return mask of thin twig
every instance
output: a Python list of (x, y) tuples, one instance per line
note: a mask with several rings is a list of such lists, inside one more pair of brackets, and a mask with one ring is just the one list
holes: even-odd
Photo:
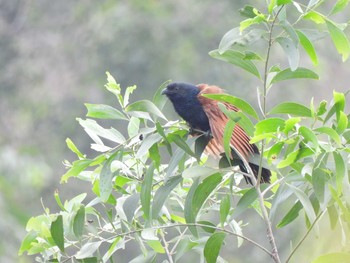
[(226, 233), (234, 236), (239, 237), (252, 244), (259, 248), (270, 256), (272, 257), (272, 253), (267, 249), (258, 243), (251, 239), (245, 236), (236, 233), (226, 229), (204, 224), (194, 223), (188, 223), (184, 224), (175, 224), (158, 226), (146, 228), (132, 230), (128, 232), (121, 233), (107, 239), (112, 239), (121, 236), (125, 236), (130, 235), (146, 230), (155, 230), (171, 228), (178, 227), (187, 227), (192, 226), (199, 227), (203, 227), (215, 229), (217, 231), (225, 232)]
[(160, 230), (160, 235), (164, 244), (164, 248), (166, 253), (168, 257), (169, 263), (173, 263), (172, 255), (171, 252), (169, 252), (168, 244), (164, 236), (164, 233), (161, 231)]
[(273, 183), (268, 186), (262, 193), (263, 196), (265, 196), (265, 194), (278, 184), (282, 182), (285, 178), (283, 177), (277, 180)]
[(318, 215), (308, 230), (304, 235), (300, 241), (298, 243), (290, 254), (285, 262), (286, 263), (288, 263), (297, 250), (307, 237), (311, 231), (318, 221), (326, 211), (325, 209), (323, 212)]

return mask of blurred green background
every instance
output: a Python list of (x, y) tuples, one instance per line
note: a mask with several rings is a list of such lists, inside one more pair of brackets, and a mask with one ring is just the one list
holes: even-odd
[[(59, 185), (60, 176), (64, 173), (63, 160), (74, 158), (65, 145), (65, 138), (70, 137), (84, 153), (93, 154), (89, 149), (90, 141), (74, 118), (85, 116), (84, 102), (116, 105), (114, 98), (104, 91), (105, 71), (109, 71), (123, 87), (135, 84), (139, 87), (132, 99), (151, 99), (158, 86), (168, 79), (193, 83), (206, 83), (219, 85), (231, 93), (256, 104), (256, 88), (260, 83), (238, 69), (209, 57), (208, 52), (218, 47), (221, 38), (227, 31), (237, 26), (240, 20), (238, 9), (249, 3), (256, 5), (259, 1), (206, 0), (202, 1), (186, 0), (171, 1), (149, 0), (102, 1), (87, 0), (83, 1), (11, 0), (0, 0), (0, 219), (0, 262), (32, 262), (31, 258), (17, 258), (17, 252), (25, 232), (25, 224), (30, 217), (42, 213), (42, 202), (55, 211), (53, 192), (59, 188), (62, 198), (69, 198), (83, 191), (87, 186), (72, 180), (66, 185)], [(285, 82), (271, 92), (268, 102), (269, 108), (286, 99), (307, 103), (314, 97), (316, 102), (332, 98), (332, 90), (348, 91), (350, 81), (349, 62), (343, 63), (328, 39), (315, 44), (320, 57), (320, 63), (315, 70), (321, 75), (320, 81)], [(273, 59), (281, 59), (281, 67), (288, 65), (281, 49), (276, 47)], [(301, 54), (301, 61), (307, 66), (311, 66), (306, 54)], [(177, 118), (167, 104), (169, 118)], [(338, 17), (342, 23), (346, 18)]]

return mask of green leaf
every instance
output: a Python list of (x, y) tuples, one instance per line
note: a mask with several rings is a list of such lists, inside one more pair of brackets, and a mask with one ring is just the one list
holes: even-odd
[[(135, 212), (138, 208), (139, 206), (140, 194), (138, 193), (134, 193), (126, 198), (123, 204), (122, 208), (125, 214), (127, 221), (131, 223), (134, 218)], [(119, 212), (117, 211), (116, 211), (117, 213)]]
[(152, 161), (153, 161), (155, 166), (158, 171), (161, 163), (161, 156), (159, 152), (158, 144), (155, 143), (149, 150), (149, 156)]
[(291, 71), (293, 72), (298, 69), (299, 63), (299, 51), (297, 46), (293, 41), (292, 39), (284, 37), (278, 37), (276, 40), (280, 45), (284, 51), (287, 56), (290, 68)]
[[(256, 12), (258, 12), (254, 7), (249, 5), (245, 5), (244, 7), (239, 10), (240, 15), (244, 17), (253, 18), (256, 16)], [(255, 9), (256, 11), (253, 10)]]
[(316, 197), (321, 205), (326, 205), (324, 204), (325, 198), (325, 187), (327, 180), (328, 175), (327, 174), (322, 168), (314, 168), (312, 172), (312, 183), (313, 187)]
[(350, 0), (338, 0), (334, 6), (333, 7), (330, 13), (330, 15), (336, 14), (337, 13), (341, 11), (348, 5), (349, 1)]
[(219, 233), (214, 233), (207, 241), (204, 247), (204, 257), (205, 257), (207, 262), (210, 263), (215, 263), (217, 262), (217, 258), (219, 254), (221, 247), (226, 236), (226, 234), (221, 232), (217, 232)]
[[(83, 245), (80, 250), (76, 253), (75, 258), (79, 260), (85, 260), (92, 258), (92, 256), (100, 246), (102, 243), (102, 241), (98, 241), (96, 242), (88, 242)], [(83, 262), (85, 261), (81, 261)]]
[(347, 174), (346, 164), (342, 156), (337, 152), (333, 152), (333, 156), (335, 163), (336, 168), (335, 166), (336, 171), (335, 176), (336, 174), (336, 181), (338, 195), (342, 193), (343, 185), (343, 179)]
[(255, 136), (257, 135), (276, 132), (279, 130), (282, 131), (284, 127), (285, 123), (285, 122), (283, 119), (279, 118), (268, 118), (261, 121), (256, 124), (256, 129), (254, 134)]
[(84, 170), (88, 167), (89, 167), (93, 160), (87, 159), (83, 160), (80, 160), (74, 161), (71, 168), (63, 175), (61, 179), (61, 183), (66, 182), (71, 177), (75, 177), (77, 176)]
[(277, 228), (281, 228), (287, 225), (295, 220), (298, 216), (300, 211), (303, 207), (299, 200), (293, 206), (283, 218), (277, 225)]
[(261, 39), (262, 39), (263, 34), (267, 32), (266, 31), (259, 29), (253, 29), (249, 31), (245, 32), (247, 31), (241, 32), (239, 28), (240, 27), (236, 27), (227, 32), (223, 37), (219, 45), (218, 50), (219, 54), (223, 54), (224, 53), (228, 50), (234, 45), (243, 46), (247, 46), (252, 44)]
[(191, 156), (196, 157), (198, 157), (191, 149), (184, 139), (177, 134), (172, 133), (170, 134), (169, 134), (167, 138), (168, 138), (169, 142), (173, 142), (177, 145), (184, 151)]
[(311, 263), (328, 263), (332, 262), (337, 263), (346, 263), (350, 262), (350, 253), (341, 252), (337, 252), (335, 253), (331, 253), (320, 256)]
[(326, 17), (325, 16), (317, 12), (313, 11), (310, 11), (306, 13), (303, 17), (304, 19), (313, 21), (313, 22), (317, 24), (321, 24), (325, 23), (326, 19), (325, 21)]
[(203, 94), (202, 96), (218, 101), (222, 102), (226, 102), (236, 107), (240, 110), (256, 119), (260, 118), (258, 116), (258, 115), (252, 106), (246, 101), (242, 99), (231, 95), (225, 94)]
[(249, 27), (253, 25), (262, 23), (262, 22), (266, 21), (265, 15), (261, 14), (259, 15), (258, 15), (253, 18), (249, 18), (240, 22), (240, 31), (242, 32)]
[(38, 236), (38, 235), (37, 231), (31, 230), (32, 231), (28, 232), (22, 241), (20, 248), (18, 252), (18, 255), (21, 256), (25, 251), (29, 251), (33, 244), (36, 240)]
[(278, 0), (270, 0), (270, 2), (268, 6), (268, 10), (269, 14), (272, 14), (273, 9), (276, 7), (277, 1)]
[(141, 145), (136, 154), (136, 158), (139, 159), (148, 154), (149, 150), (154, 144), (159, 142), (162, 138), (161, 134), (155, 133), (148, 136), (143, 140)]
[(208, 221), (198, 221), (197, 223), (203, 226), (200, 227), (206, 232), (209, 233), (211, 233), (211, 234), (215, 232), (216, 228), (216, 225)]
[(342, 111), (339, 111), (336, 131), (337, 131), (338, 134), (342, 134), (346, 129), (348, 126), (348, 118), (346, 114)]
[(107, 78), (108, 83), (105, 86), (106, 89), (110, 92), (114, 94), (117, 98), (120, 105), (121, 106), (123, 107), (123, 98), (121, 94), (121, 89), (119, 84), (117, 84), (113, 76), (108, 72), (106, 72)]
[(126, 107), (129, 103), (129, 98), (130, 96), (137, 87), (136, 85), (132, 86), (127, 87), (124, 95), (123, 107)]
[(217, 172), (217, 169), (215, 169), (210, 167), (199, 165), (201, 166), (192, 166), (188, 168), (183, 171), (182, 176), (184, 178), (192, 178), (199, 177), (204, 178)]
[(147, 170), (143, 179), (141, 189), (141, 194), (140, 196), (141, 200), (141, 204), (145, 218), (148, 219), (150, 219), (150, 209), (152, 185), (153, 181), (154, 170), (154, 166), (152, 163)]
[(86, 257), (88, 258), (78, 259), (77, 260), (78, 262), (85, 263), (98, 263), (97, 257)]
[(238, 216), (243, 212), (257, 199), (258, 195), (255, 188), (253, 186), (252, 188), (245, 192), (238, 202), (236, 207), (233, 212), (233, 215), (237, 217)]
[(319, 146), (318, 139), (314, 133), (313, 131), (308, 128), (304, 126), (301, 126), (298, 131), (304, 138), (307, 142), (308, 141), (312, 142), (313, 146), (317, 149)]
[(317, 128), (313, 131), (320, 133), (326, 134), (327, 135), (340, 146), (341, 144), (341, 139), (340, 137), (334, 129), (327, 127), (319, 127), (321, 128)]
[(77, 211), (73, 221), (73, 231), (76, 237), (79, 238), (82, 236), (84, 228), (85, 222), (85, 207), (84, 205), (80, 205), (80, 207)]
[(288, 4), (292, 2), (292, 0), (277, 0), (277, 4), (278, 6)]
[(254, 75), (260, 79), (260, 74), (254, 63), (249, 60), (244, 60), (245, 55), (243, 53), (236, 51), (232, 50), (228, 50), (221, 54), (220, 54), (218, 50), (213, 50), (208, 54), (214, 58), (224, 61), (237, 66), (241, 68)]
[(296, 116), (305, 117), (311, 117), (311, 110), (307, 107), (301, 104), (296, 103), (292, 102), (283, 102), (283, 103), (276, 105), (273, 109), (272, 108), (268, 114), (288, 114)]
[(165, 120), (167, 120), (163, 113), (150, 101), (146, 100), (142, 100), (138, 101), (128, 105), (125, 110), (127, 112), (138, 111), (145, 112), (156, 115), (157, 116)]
[(289, 166), (294, 163), (298, 160), (314, 154), (314, 151), (309, 148), (300, 148), (295, 151), (290, 153), (286, 153), (286, 158), (278, 163), (277, 168), (281, 169), (286, 167)]
[[(194, 182), (186, 198), (185, 205), (184, 214), (185, 212), (185, 218), (187, 223), (195, 223), (198, 214), (201, 208), (207, 199), (208, 199), (212, 192), (222, 180), (222, 176), (220, 173), (216, 173), (206, 178), (200, 183), (198, 179)], [(195, 227), (189, 227), (189, 228), (193, 235), (197, 236), (197, 231)]]
[(89, 117), (101, 119), (115, 119), (128, 120), (123, 113), (122, 113), (116, 109), (108, 105), (100, 104), (91, 104), (85, 103), (86, 109), (87, 107), (88, 112), (86, 116)]
[(112, 191), (113, 186), (112, 181), (114, 175), (111, 170), (111, 164), (115, 159), (118, 153), (119, 152), (115, 152), (107, 159), (102, 168), (100, 175), (100, 181), (99, 186), (100, 196), (102, 201), (105, 202), (107, 201)]
[(169, 197), (171, 192), (182, 180), (182, 175), (177, 175), (179, 176), (175, 176), (168, 178), (170, 179), (165, 182), (165, 184), (160, 187), (156, 192), (153, 199), (152, 208), (152, 217), (153, 219), (157, 219), (162, 208), (164, 204)]
[(164, 248), (159, 240), (147, 240), (146, 242), (156, 253), (160, 253), (161, 254), (165, 253), (165, 249)]
[(312, 43), (309, 39), (302, 31), (298, 30), (296, 30), (296, 32), (298, 36), (300, 43), (303, 47), (306, 52), (310, 58), (312, 62), (314, 65), (318, 65), (318, 58), (314, 47)]
[(292, 70), (288, 68), (276, 74), (271, 81), (271, 83), (274, 83), (285, 80), (301, 78), (315, 79), (319, 79), (319, 76), (314, 72), (308, 69), (304, 68), (298, 68), (293, 71)]
[(103, 143), (99, 137), (101, 137), (112, 141), (121, 144), (125, 142), (125, 138), (124, 137), (120, 132), (113, 128), (107, 129), (106, 129), (101, 126), (94, 120), (88, 119), (84, 120), (80, 118), (77, 118), (77, 119), (79, 123), (84, 129), (89, 136), (98, 144), (104, 145), (103, 144)]
[(298, 48), (297, 47), (299, 43), (299, 39), (297, 34), (295, 30), (292, 25), (287, 21), (289, 20), (282, 20), (280, 23), (282, 27), (286, 32), (289, 36), (292, 41), (292, 42), (296, 48)]
[(69, 138), (67, 138), (66, 141), (67, 147), (80, 158), (84, 158), (84, 156), (75, 145), (71, 139)]
[(222, 200), (221, 198), (220, 205), (220, 222), (222, 227), (224, 227), (224, 224), (230, 211), (231, 204), (230, 199), (230, 195), (227, 194)]
[(162, 92), (171, 81), (169, 80), (168, 80), (163, 83), (162, 83), (155, 93), (153, 99), (153, 103), (157, 106), (159, 110), (162, 110), (167, 100), (166, 96), (165, 96), (161, 94)]
[(63, 219), (62, 215), (58, 215), (56, 219), (56, 220), (51, 223), (50, 232), (53, 239), (55, 243), (62, 252), (64, 252), (64, 232), (63, 223)]
[(223, 140), (224, 147), (225, 153), (225, 155), (228, 161), (229, 160), (231, 159), (231, 151), (232, 151), (231, 147), (230, 142), (234, 128), (236, 124), (235, 122), (230, 119), (229, 119), (226, 124), (224, 129)]
[(110, 246), (107, 252), (104, 256), (103, 258), (103, 262), (108, 262), (108, 260), (118, 249), (123, 248), (125, 244), (123, 238), (119, 236), (117, 237), (116, 237)]
[(330, 33), (333, 42), (338, 52), (338, 53), (342, 55), (342, 61), (346, 61), (350, 53), (350, 43), (347, 37), (341, 28), (336, 24), (330, 20), (326, 20), (327, 27)]
[(296, 187), (290, 184), (287, 184), (290, 189), (291, 189), (303, 206), (308, 218), (310, 222), (314, 222), (316, 218), (315, 212), (313, 208), (312, 204), (309, 198), (303, 191)]

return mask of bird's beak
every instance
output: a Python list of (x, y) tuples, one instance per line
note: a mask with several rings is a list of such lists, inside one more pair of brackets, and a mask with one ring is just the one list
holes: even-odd
[(161, 95), (166, 95), (168, 92), (167, 88), (166, 88), (162, 90)]

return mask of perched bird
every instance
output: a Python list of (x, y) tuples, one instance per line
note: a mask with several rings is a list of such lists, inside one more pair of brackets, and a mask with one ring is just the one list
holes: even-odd
[[(207, 144), (205, 149), (207, 153), (216, 156), (223, 156), (224, 151), (223, 136), (225, 127), (229, 119), (220, 109), (217, 101), (202, 96), (202, 94), (214, 94), (223, 93), (222, 89), (216, 86), (211, 86), (204, 84), (195, 85), (184, 83), (171, 83), (162, 91), (169, 99), (172, 103), (176, 112), (187, 122), (194, 136), (198, 136), (200, 131), (208, 136)], [(255, 144), (250, 144), (250, 138), (237, 123), (234, 128), (230, 143), (232, 149), (232, 160), (238, 159), (238, 164), (242, 172), (247, 173), (247, 169), (242, 161), (235, 151), (239, 152), (240, 156), (249, 162), (249, 158), (255, 154), (259, 154), (259, 150)], [(263, 168), (262, 169), (260, 182), (269, 183), (271, 174), (270, 170)], [(256, 178), (258, 176), (259, 166), (252, 163), (248, 163)], [(238, 112), (240, 110), (236, 107), (227, 103), (224, 103), (227, 109)], [(246, 181), (252, 184), (251, 179), (245, 175)]]

